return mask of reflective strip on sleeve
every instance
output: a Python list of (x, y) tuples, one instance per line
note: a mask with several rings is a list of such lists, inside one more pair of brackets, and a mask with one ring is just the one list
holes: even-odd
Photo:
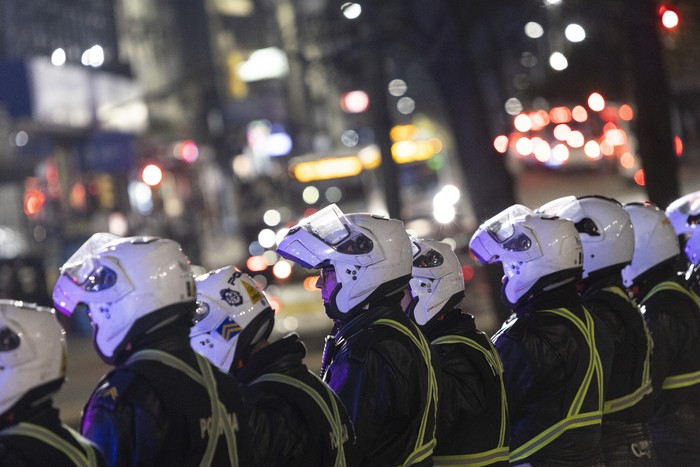
[(641, 400), (647, 395), (651, 393), (653, 389), (652, 387), (651, 380), (645, 383), (632, 393), (613, 400), (606, 401), (604, 405), (603, 412), (605, 414), (615, 413), (633, 406)]
[[(210, 399), (212, 416), (212, 433), (223, 431), (226, 441), (231, 466), (238, 467), (238, 458), (235, 434), (232, 425), (228, 421), (228, 415), (225, 406), (219, 400), (213, 373), (205, 358), (199, 355), (195, 354), (201, 374), (179, 359), (163, 351), (152, 349), (146, 349), (137, 352), (129, 357), (126, 362), (128, 364), (133, 362), (147, 360), (156, 361), (180, 371), (201, 385), (206, 389)], [(214, 457), (218, 441), (218, 436), (210, 436), (200, 465), (201, 467), (210, 466)]]
[(419, 329), (415, 329), (417, 336), (408, 328), (402, 324), (390, 319), (379, 319), (373, 323), (376, 324), (385, 325), (393, 328), (406, 335), (420, 350), (428, 370), (429, 379), (428, 382), (426, 406), (423, 413), (415, 446), (413, 451), (404, 462), (402, 466), (408, 466), (419, 462), (426, 459), (431, 455), (436, 444), (435, 435), (435, 423), (433, 423), (433, 428), (431, 433), (426, 433), (431, 411), (431, 405), (435, 421), (437, 418), (437, 408), (438, 396), (437, 385), (431, 359), (431, 350), (429, 345), (423, 336)]
[(76, 466), (83, 467), (94, 467), (98, 465), (94, 447), (86, 439), (69, 429), (72, 436), (77, 439), (85, 449), (86, 453), (81, 452), (80, 450), (55, 433), (41, 426), (35, 424), (24, 422), (18, 424), (4, 429), (0, 433), (3, 435), (17, 435), (29, 437), (36, 439), (52, 447), (65, 454)]
[(665, 378), (662, 384), (662, 389), (675, 389), (687, 387), (695, 385), (700, 383), (700, 371), (695, 371), (697, 372), (669, 376)]
[(527, 458), (551, 442), (567, 430), (593, 425), (602, 423), (602, 412), (595, 411), (568, 417), (562, 420), (514, 450), (510, 451), (510, 462), (520, 461)]
[(687, 289), (676, 282), (672, 281), (663, 281), (652, 288), (649, 292), (644, 298), (642, 303), (646, 302), (652, 296), (658, 292), (664, 290), (671, 290), (679, 292), (686, 295), (694, 301), (696, 305), (700, 308), (700, 298), (697, 294), (692, 291)]
[(333, 394), (326, 384), (321, 381), (327, 392), (330, 402), (331, 408), (316, 391), (300, 380), (278, 373), (269, 373), (261, 376), (252, 381), (250, 385), (263, 382), (275, 382), (289, 385), (298, 388), (307, 394), (321, 409), (324, 415), (327, 419), (333, 431), (333, 437), (337, 446), (337, 451), (335, 467), (344, 467), (346, 464), (344, 450), (344, 446), (343, 425), (338, 407)]

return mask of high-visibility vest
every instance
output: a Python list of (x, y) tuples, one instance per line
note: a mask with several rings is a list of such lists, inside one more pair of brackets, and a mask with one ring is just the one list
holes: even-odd
[(330, 404), (325, 401), (315, 390), (305, 383), (298, 379), (279, 373), (269, 373), (261, 376), (252, 381), (250, 385), (265, 382), (274, 382), (288, 385), (297, 388), (304, 392), (318, 405), (331, 426), (333, 438), (337, 447), (336, 459), (334, 465), (336, 467), (345, 467), (346, 463), (344, 449), (344, 436), (343, 423), (340, 416), (340, 412), (333, 391), (321, 380), (316, 375), (312, 375), (326, 388), (328, 397)]
[(486, 340), (490, 349), (486, 349), (474, 340), (464, 336), (456, 335), (446, 335), (438, 338), (431, 342), (432, 345), (448, 344), (464, 344), (482, 353), (491, 367), (495, 375), (499, 378), (501, 399), (501, 421), (499, 441), (498, 445), (493, 449), (483, 452), (460, 455), (438, 456), (433, 456), (434, 466), (466, 465), (473, 466), (482, 466), (491, 464), (497, 462), (507, 462), (509, 459), (509, 453), (508, 440), (506, 436), (508, 416), (506, 394), (502, 375), (504, 371), (502, 363), (496, 349), (488, 338)]
[(67, 430), (80, 445), (84, 449), (82, 451), (52, 431), (44, 427), (28, 422), (22, 422), (6, 428), (0, 432), (0, 436), (14, 435), (31, 437), (51, 446), (64, 454), (78, 467), (98, 467), (98, 462), (96, 452), (96, 448), (92, 443), (69, 427), (62, 424), (63, 428)]
[[(603, 411), (604, 415), (620, 411), (633, 406), (644, 397), (652, 392), (651, 363), (651, 358), (653, 346), (653, 340), (645, 323), (643, 326), (647, 345), (643, 367), (643, 372), (639, 387), (631, 393), (611, 400), (605, 401)], [(636, 308), (638, 307), (623, 290), (618, 286), (611, 286), (602, 290), (609, 292), (618, 296)]]
[(182, 372), (205, 388), (210, 399), (212, 418), (212, 427), (205, 452), (200, 463), (201, 467), (210, 466), (214, 457), (218, 442), (217, 434), (223, 431), (227, 444), (230, 466), (238, 467), (236, 439), (233, 428), (227, 415), (226, 407), (220, 402), (217, 392), (217, 387), (213, 372), (207, 360), (199, 354), (195, 354), (200, 372), (199, 373), (187, 364), (171, 354), (155, 349), (144, 349), (136, 352), (127, 359), (126, 364), (146, 360), (156, 361)]
[[(666, 390), (682, 388), (700, 384), (700, 371), (667, 376), (662, 383), (662, 389)], [(672, 281), (663, 281), (652, 288), (644, 298), (641, 304), (642, 305), (647, 301), (655, 294), (660, 291), (667, 290), (672, 290), (685, 295), (693, 301), (700, 310), (700, 297), (692, 291), (685, 288), (676, 282)]]
[(437, 416), (437, 411), (438, 393), (436, 380), (431, 359), (431, 350), (430, 346), (418, 329), (415, 329), (415, 334), (406, 326), (396, 321), (384, 318), (376, 321), (373, 324), (385, 325), (397, 330), (407, 336), (419, 349), (426, 365), (428, 372), (428, 381), (426, 405), (423, 412), (417, 438), (412, 452), (405, 460), (401, 467), (409, 466), (422, 461), (428, 458), (432, 455), (436, 443), (435, 434), (435, 423), (433, 423), (432, 429), (428, 433), (428, 426), (432, 411), (434, 421)]
[[(584, 336), (589, 348), (589, 366), (569, 409), (566, 416), (561, 420), (510, 452), (510, 463), (528, 458), (541, 449), (569, 430), (602, 423), (602, 413), (604, 402), (603, 379), (603, 370), (602, 363), (595, 344), (595, 331), (593, 318), (585, 308), (583, 310), (585, 322), (564, 307), (559, 309), (538, 311), (538, 313), (552, 313), (568, 320), (574, 324)], [(582, 413), (581, 409), (586, 395), (594, 378), (596, 378), (598, 389), (598, 409)]]

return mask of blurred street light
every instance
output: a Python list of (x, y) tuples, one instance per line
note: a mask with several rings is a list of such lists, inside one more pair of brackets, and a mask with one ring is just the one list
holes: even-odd
[(661, 22), (664, 28), (671, 30), (676, 28), (679, 24), (680, 20), (679, 16), (677, 12), (674, 8), (667, 6), (663, 5), (659, 7), (659, 14), (661, 18)]

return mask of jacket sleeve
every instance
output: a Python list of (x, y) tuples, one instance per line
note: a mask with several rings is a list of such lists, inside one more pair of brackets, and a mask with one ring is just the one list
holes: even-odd
[(112, 375), (94, 392), (85, 408), (81, 424), (81, 431), (84, 436), (94, 442), (102, 452), (108, 466), (154, 465), (156, 457), (162, 446), (167, 427), (163, 403), (149, 386), (133, 375), (116, 373)]
[(328, 383), (343, 402), (353, 422), (356, 437), (355, 446), (349, 449), (348, 456), (353, 465), (389, 465), (402, 455), (409, 441), (406, 435), (407, 429), (413, 422), (416, 415), (416, 407), (420, 407), (420, 398), (416, 386), (418, 375), (414, 373), (415, 364), (405, 353), (399, 352), (389, 344), (385, 342), (374, 345), (359, 358), (348, 353), (335, 359), (332, 365), (332, 371)]
[(537, 372), (532, 366), (530, 355), (525, 346), (521, 344), (520, 340), (513, 338), (506, 334), (501, 334), (495, 343), (496, 347), (504, 367), (504, 373), (503, 377), (510, 416), (515, 416), (519, 410), (523, 408), (525, 397), (532, 387), (533, 383), (533, 376)]
[(461, 344), (448, 344), (436, 346), (435, 357), (437, 361), (435, 367), (440, 373), (440, 388), (439, 401), (450, 401), (450, 407), (439, 405), (439, 418), (437, 439), (442, 439), (441, 432), (450, 432), (452, 428), (465, 420), (476, 420), (484, 411), (487, 404), (485, 391), (486, 387), (483, 376)]
[[(663, 302), (649, 304), (645, 311), (644, 316), (654, 343), (652, 358), (652, 380), (654, 392), (658, 393), (661, 389), (663, 382), (669, 374), (676, 359), (691, 351), (694, 332), (694, 326), (682, 319), (683, 314), (696, 312), (693, 310), (689, 311), (683, 308), (689, 308), (689, 304), (684, 301), (667, 296)], [(658, 293), (658, 300), (664, 299), (663, 293)]]
[(253, 460), (255, 466), (294, 465), (289, 463), (289, 459), (305, 459), (304, 453), (308, 445), (308, 432), (311, 428), (307, 426), (304, 418), (298, 413), (296, 408), (278, 396), (271, 394), (266, 394), (256, 400), (248, 416), (248, 421), (252, 436)]

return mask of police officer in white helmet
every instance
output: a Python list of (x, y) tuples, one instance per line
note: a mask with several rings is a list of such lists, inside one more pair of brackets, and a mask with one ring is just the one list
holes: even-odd
[(595, 316), (599, 317), (610, 335), (608, 339), (613, 344), (607, 349), (599, 349), (603, 362), (609, 361), (610, 371), (606, 371), (605, 391), (606, 395), (603, 416), (602, 448), (606, 465), (613, 466), (629, 463), (642, 467), (656, 465), (648, 424), (652, 415), (652, 401), (651, 366), (653, 343), (643, 316), (622, 282), (621, 270), (631, 262), (635, 244), (633, 226), (629, 216), (620, 203), (613, 199), (600, 196), (568, 196), (551, 201), (537, 210), (573, 221), (581, 237), (584, 257), (583, 266), (583, 275), (578, 287), (584, 306)]
[(660, 463), (667, 465), (700, 465), (700, 362), (700, 299), (689, 289), (683, 276), (678, 274), (678, 262), (681, 252), (676, 234), (665, 212), (652, 203), (630, 203), (623, 205), (634, 225), (635, 245), (632, 262), (622, 270), (622, 278), (640, 306), (654, 342), (652, 361), (652, 375), (654, 411), (650, 424), (653, 446)]
[(335, 321), (334, 331), (327, 340), (322, 371), (324, 379), (343, 401), (354, 424), (356, 439), (352, 458), (363, 465), (432, 465), (437, 404), (437, 389), (431, 359), (431, 349), (419, 329), (408, 318), (401, 307), (401, 299), (411, 277), (412, 258), (410, 241), (401, 221), (363, 213), (345, 214), (335, 205), (331, 205), (304, 219), (291, 229), (279, 245), (278, 251), (282, 256), (310, 269), (321, 269), (321, 274), (317, 283), (328, 316)]
[(63, 266), (53, 294), (55, 307), (68, 315), (82, 311), (87, 312), (92, 323), (94, 348), (102, 360), (115, 367), (97, 385), (83, 412), (81, 432), (101, 448), (110, 466), (140, 465), (185, 466), (208, 465), (248, 465), (247, 423), (243, 418), (242, 396), (235, 380), (219, 371), (191, 349), (188, 336), (196, 308), (196, 287), (189, 260), (175, 241), (156, 237), (120, 237), (102, 232), (92, 236)]
[(492, 338), (503, 363), (510, 421), (510, 464), (521, 466), (601, 466), (601, 424), (604, 395), (604, 371), (598, 351), (596, 328), (603, 325), (582, 306), (575, 287), (582, 275), (583, 257), (580, 237), (573, 223), (564, 219), (536, 213), (523, 205), (514, 205), (483, 223), (470, 240), (470, 250), (483, 264), (501, 262), (504, 272), (502, 296), (514, 313)]
[(460, 261), (450, 245), (438, 240), (412, 238), (413, 252), (413, 267), (410, 288), (406, 295), (406, 312), (419, 326), (434, 350), (433, 362), (439, 389), (436, 438), (437, 442), (433, 459), (436, 465), (480, 465), (507, 466), (509, 457), (509, 422), (501, 359), (488, 336), (476, 327), (474, 316), (462, 311), (461, 303), (465, 293), (465, 285)]
[(696, 191), (683, 196), (673, 202), (667, 207), (665, 211), (679, 239), (684, 254), (680, 269), (684, 274), (689, 287), (697, 294), (700, 295), (700, 191)]
[(65, 332), (57, 320), (54, 310), (28, 303), (2, 299), (0, 303), (0, 465), (20, 467), (27, 466), (101, 466), (106, 464), (97, 446), (60, 421), (58, 410), (53, 407), (53, 396), (61, 387), (65, 379), (66, 359)]
[(346, 466), (345, 445), (354, 441), (351, 423), (342, 403), (329, 387), (317, 376), (311, 373), (303, 362), (307, 350), (295, 333), (273, 342), (268, 340), (274, 325), (274, 312), (267, 297), (250, 276), (229, 266), (197, 276), (198, 313), (190, 333), (191, 346), (194, 350), (207, 358), (222, 371), (232, 374), (243, 386), (246, 403), (250, 408), (249, 423), (251, 427), (254, 464), (264, 466), (284, 465), (289, 467), (322, 466)]

